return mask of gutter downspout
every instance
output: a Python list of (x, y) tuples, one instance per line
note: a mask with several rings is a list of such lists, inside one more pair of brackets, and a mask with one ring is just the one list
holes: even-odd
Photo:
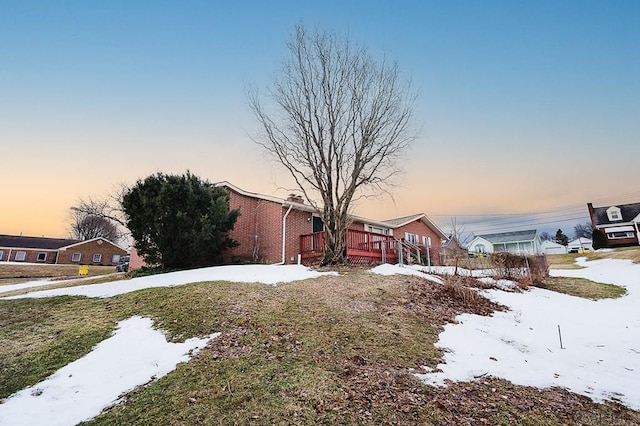
[(282, 220), (282, 258), (281, 262), (276, 263), (276, 265), (284, 265), (286, 261), (286, 220), (289, 214), (293, 207), (292, 203), (291, 205), (290, 203), (289, 207)]

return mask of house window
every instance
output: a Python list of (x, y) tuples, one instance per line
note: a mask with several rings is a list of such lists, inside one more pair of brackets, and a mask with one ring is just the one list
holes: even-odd
[(26, 252), (22, 251), (19, 251), (15, 253), (14, 261), (24, 261), (26, 258)]
[(387, 228), (378, 227), (370, 225), (367, 225), (368, 231), (370, 232), (382, 234), (387, 235), (389, 235), (389, 229)]
[(118, 263), (120, 260), (121, 255), (115, 254), (112, 256), (112, 263)]
[(46, 261), (47, 257), (47, 253), (43, 252), (39, 252), (37, 255), (37, 260), (38, 262), (42, 262)]
[(629, 238), (633, 238), (634, 236), (633, 232), (611, 232), (613, 233), (608, 233), (607, 236), (610, 239), (614, 239)]
[(4, 259), (3, 258), (4, 253), (1, 249), (0, 251), (0, 260)]
[(410, 243), (413, 244), (417, 244), (418, 239), (418, 235), (406, 232), (405, 233), (405, 240)]
[(610, 221), (621, 221), (622, 217), (620, 208), (616, 207), (617, 206), (612, 206), (607, 209), (607, 214)]
[(102, 254), (94, 254), (92, 258), (92, 262), (94, 263), (98, 263), (102, 261)]
[(423, 245), (426, 247), (431, 247), (432, 242), (431, 241), (431, 237), (425, 236), (422, 237), (423, 243)]
[(81, 260), (82, 256), (82, 254), (77, 252), (72, 254), (71, 259), (72, 262), (79, 262)]
[(475, 248), (476, 253), (481, 254), (482, 254), (486, 253), (486, 249), (484, 245), (482, 244), (477, 244)]

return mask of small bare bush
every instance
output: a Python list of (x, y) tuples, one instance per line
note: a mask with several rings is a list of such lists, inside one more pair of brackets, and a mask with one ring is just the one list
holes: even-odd
[(493, 253), (490, 258), (495, 277), (499, 279), (507, 279), (519, 282), (522, 288), (530, 285), (537, 285), (543, 283), (548, 274), (548, 263), (545, 255), (531, 256), (519, 255), (507, 252)]
[(453, 298), (460, 301), (467, 306), (474, 306), (480, 303), (481, 297), (473, 288), (465, 284), (466, 277), (456, 276), (444, 276), (444, 290)]

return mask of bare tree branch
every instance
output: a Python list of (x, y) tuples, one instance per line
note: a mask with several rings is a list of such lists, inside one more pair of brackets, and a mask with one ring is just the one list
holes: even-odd
[(121, 206), (122, 195), (126, 192), (127, 186), (123, 184), (119, 184), (112, 193), (102, 198), (95, 197), (79, 198), (75, 205), (70, 207), (69, 222), (69, 230), (71, 237), (84, 240), (99, 237), (103, 237), (108, 239), (114, 243), (125, 238), (128, 233), (126, 226), (126, 218)]

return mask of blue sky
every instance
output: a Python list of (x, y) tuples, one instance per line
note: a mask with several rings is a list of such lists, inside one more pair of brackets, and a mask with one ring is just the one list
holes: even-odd
[(640, 154), (640, 3), (633, 1), (447, 1), (359, 1), (343, 2), (274, 1), (270, 2), (164, 1), (0, 1), (0, 199), (0, 233), (66, 236), (66, 212), (78, 197), (107, 194), (118, 182), (130, 183), (157, 171), (181, 173), (187, 170), (212, 181), (227, 180), (246, 190), (279, 196), (288, 194), (292, 181), (249, 140), (257, 128), (246, 101), (247, 88), (266, 89), (285, 58), (285, 41), (297, 22), (346, 35), (367, 47), (374, 56), (394, 59), (419, 92), (415, 113), (420, 135), (405, 163), (405, 180), (387, 196), (357, 204), (356, 214), (381, 219), (423, 211), (445, 225), (451, 214), (475, 224), (469, 215), (480, 215), (478, 229), (492, 231), (506, 222), (484, 216), (490, 213), (513, 214), (519, 226), (529, 226), (527, 213), (546, 212), (530, 219), (569, 231), (574, 222), (586, 221), (586, 203), (606, 204), (640, 201), (638, 161)]

